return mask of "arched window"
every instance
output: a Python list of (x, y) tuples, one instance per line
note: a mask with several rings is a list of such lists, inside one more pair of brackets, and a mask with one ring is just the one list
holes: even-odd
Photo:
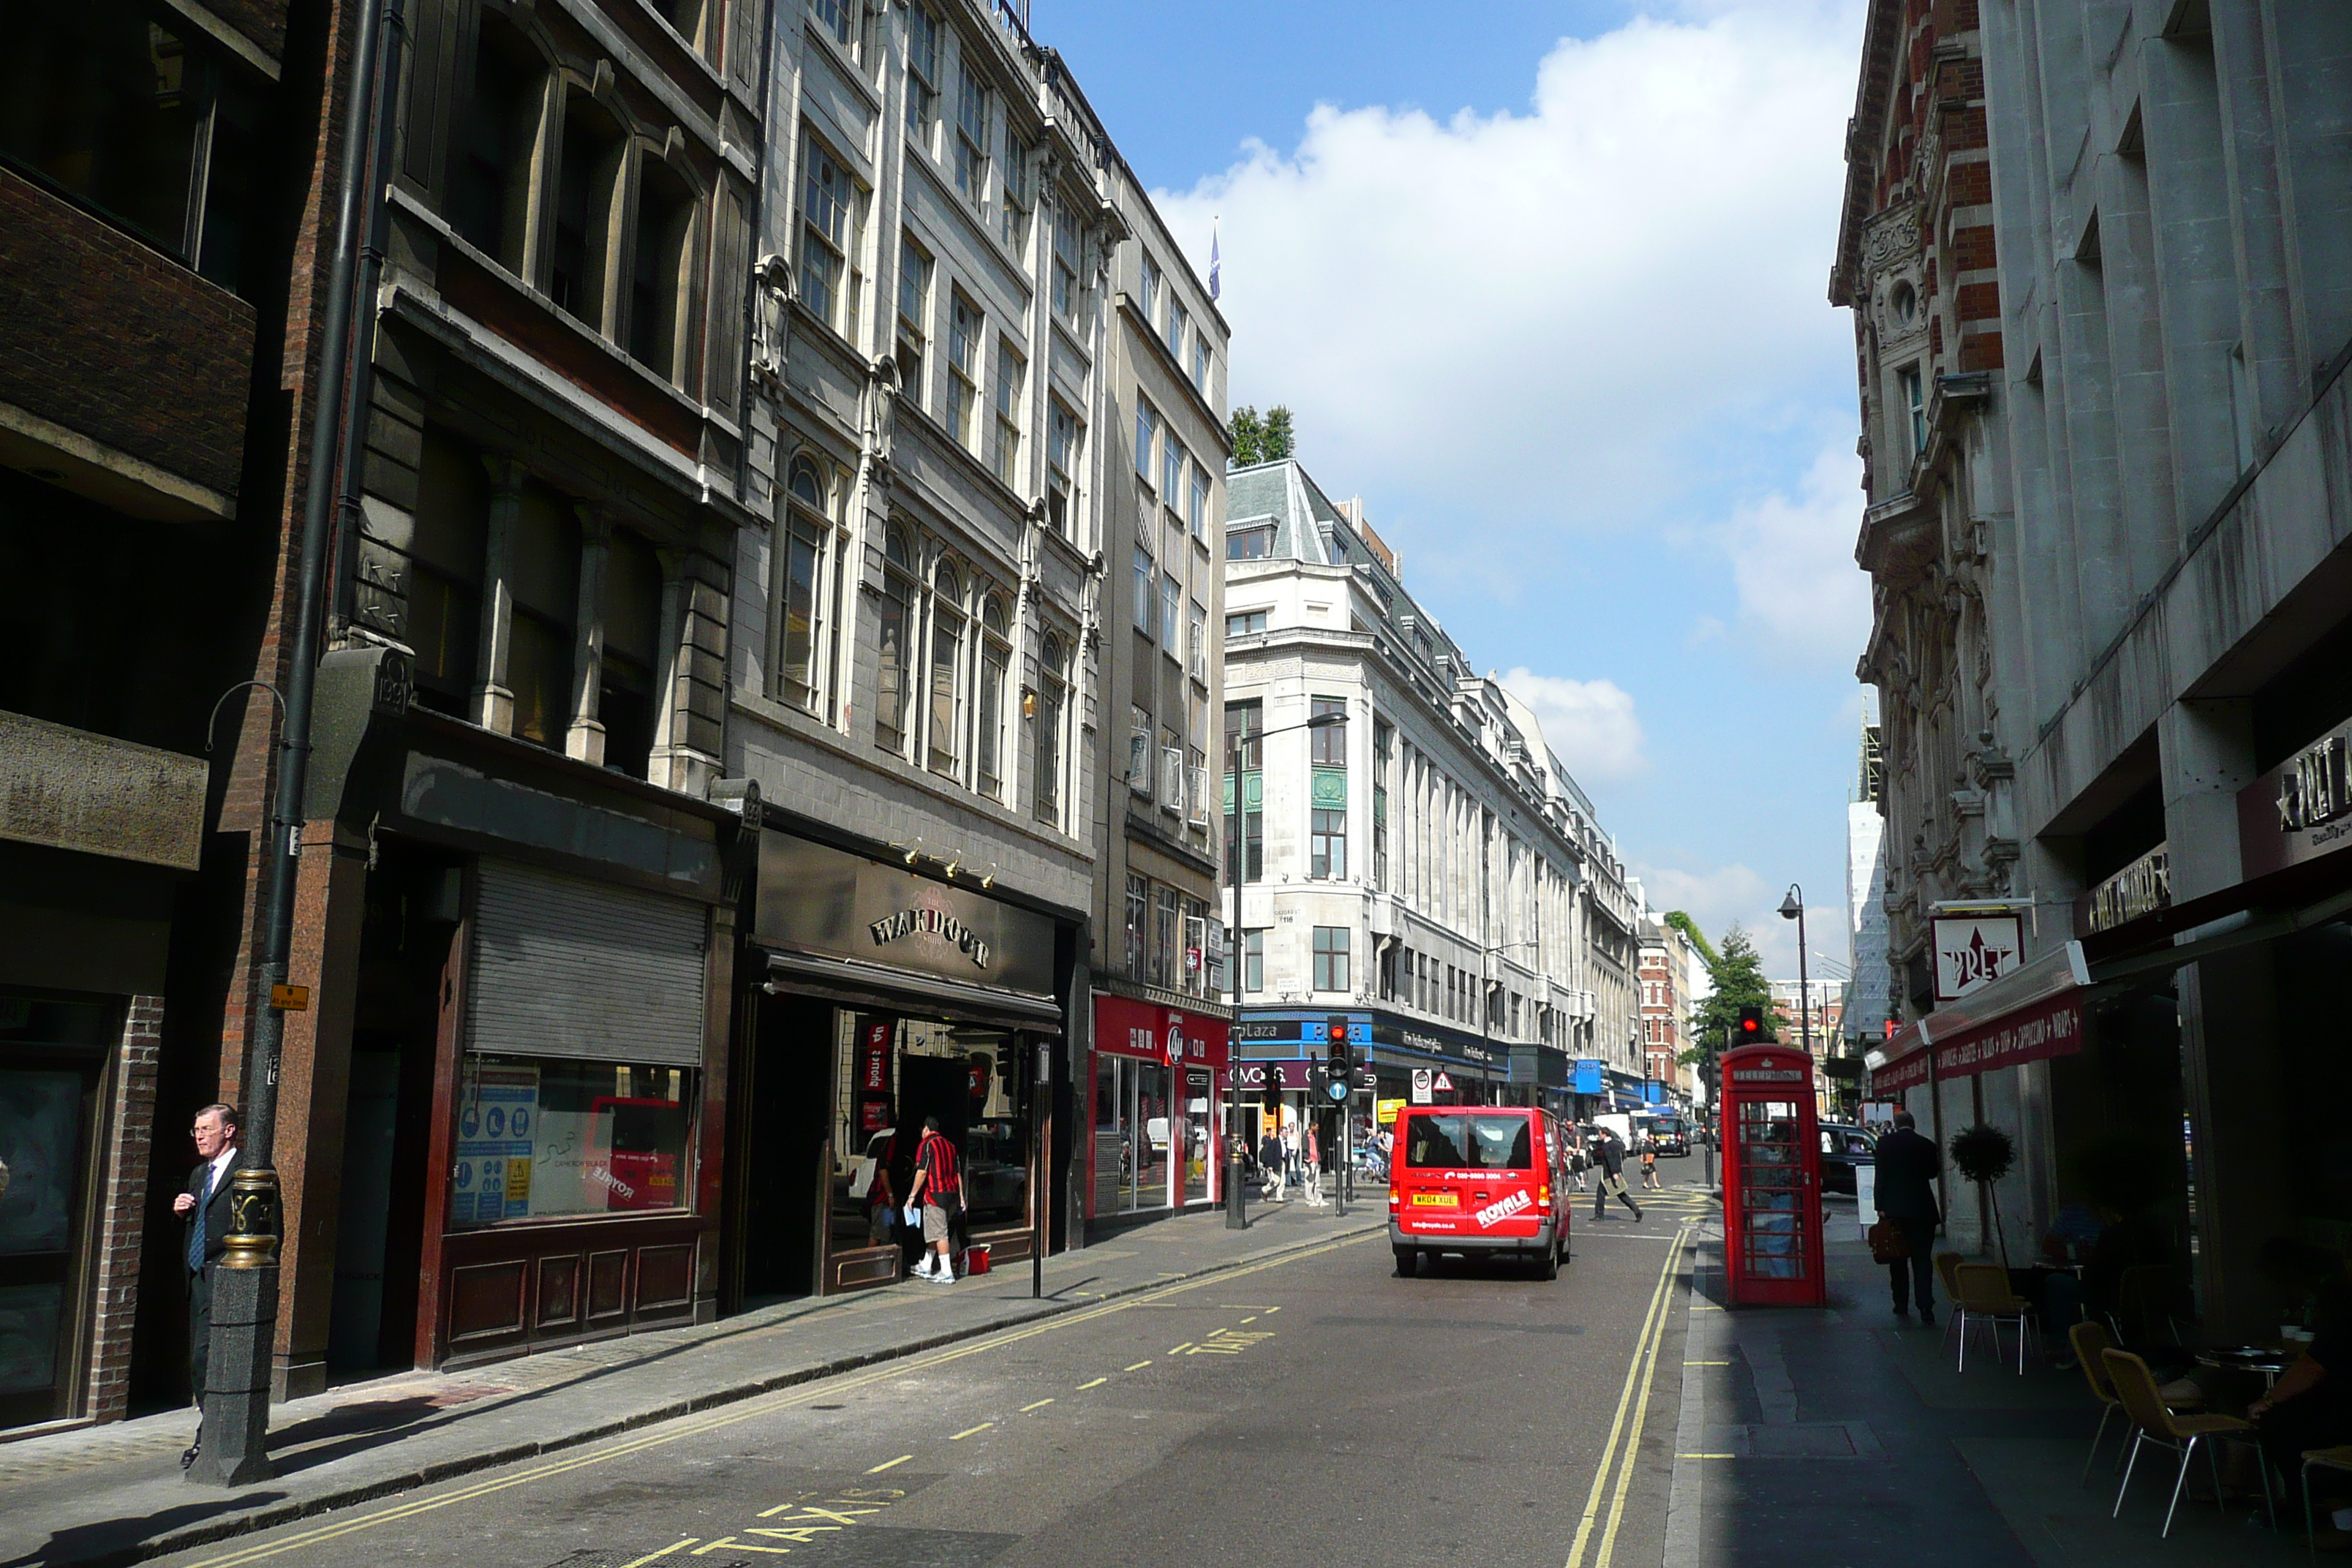
[(793, 459), (789, 473), (784, 522), (779, 539), (776, 598), (780, 612), (777, 687), (781, 699), (811, 712), (823, 712), (825, 676), (824, 616), (826, 573), (832, 532), (823, 473), (816, 460), (803, 455)]
[(1034, 733), (1034, 816), (1040, 820), (1060, 827), (1062, 823), (1063, 728), (1067, 694), (1064, 647), (1058, 636), (1048, 632), (1041, 645), (1037, 704)]
[(952, 565), (942, 562), (935, 573), (931, 600), (931, 657), (929, 690), (928, 764), (933, 771), (954, 777), (959, 773), (965, 718), (962, 703), (962, 664), (966, 621), (962, 607), (962, 581)]
[(908, 748), (908, 700), (910, 668), (908, 647), (908, 608), (915, 592), (910, 549), (903, 531), (894, 527), (887, 531), (883, 590), (878, 613), (879, 650), (876, 729), (877, 744), (903, 757)]
[(1004, 689), (1010, 660), (1009, 621), (1003, 598), (990, 593), (983, 605), (976, 709), (975, 766), (976, 785), (982, 795), (1003, 801), (1003, 755)]

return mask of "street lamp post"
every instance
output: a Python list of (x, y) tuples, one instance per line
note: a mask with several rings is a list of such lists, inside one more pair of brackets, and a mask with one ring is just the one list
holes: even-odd
[(1810, 1064), (1811, 1058), (1810, 1041), (1810, 992), (1807, 960), (1803, 900), (1801, 885), (1792, 883), (1779, 911), (1782, 918), (1795, 920), (1798, 924), (1800, 945), (1801, 1041)]
[[(1244, 736), (1228, 730), (1224, 737), (1225, 772), (1233, 785), (1233, 826), (1223, 846), (1225, 880), (1231, 913), (1226, 947), (1229, 995), (1237, 1030), (1242, 1003), (1245, 947), (1241, 928), (1240, 887), (1245, 869), (1242, 862), (1245, 848), (1241, 831), (1246, 816), (1245, 785), (1239, 764), (1241, 741), (1257, 743), (1273, 735), (1345, 725), (1348, 716), (1344, 711), (1318, 714), (1302, 722)], [(1235, 1040), (1229, 1035), (1228, 1061), (1228, 1109), (1226, 1147), (1225, 1225), (1230, 1230), (1248, 1227), (1240, 1143), (1240, 1065)]]

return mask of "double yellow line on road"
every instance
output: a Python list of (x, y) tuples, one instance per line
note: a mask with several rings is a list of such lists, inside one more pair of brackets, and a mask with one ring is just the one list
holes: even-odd
[[(1610, 1568), (1642, 1436), (1660, 1351), (1670, 1316), (1673, 1287), (1690, 1232), (1685, 1228), (1676, 1232), (1652, 1297), (1618, 1402), (1614, 1416), (1573, 1542), (1566, 1568)], [(1596, 1525), (1600, 1528), (1597, 1549), (1587, 1565), (1587, 1548), (1593, 1545)], [(1612, 1469), (1616, 1478), (1612, 1492), (1610, 1485)]]
[(1046, 1318), (1037, 1322), (919, 1356), (884, 1362), (864, 1372), (814, 1380), (791, 1390), (744, 1399), (714, 1415), (675, 1419), (614, 1445), (467, 1486), (436, 1497), (396, 1505), (204, 1560), (193, 1568), (231, 1568), (389, 1524), (504, 1490), (604, 1463), (844, 1392), (947, 1364), (1047, 1333), (1059, 1331), (1208, 1287), (1358, 1245), (1381, 1234), (1369, 1232), (1265, 1259), (1143, 1295)]

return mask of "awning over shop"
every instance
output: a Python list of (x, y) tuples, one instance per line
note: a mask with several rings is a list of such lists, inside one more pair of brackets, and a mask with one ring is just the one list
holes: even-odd
[(2084, 988), (2089, 983), (2079, 942), (2070, 942), (1911, 1024), (1866, 1055), (1871, 1098), (1883, 1098), (1937, 1079), (1968, 1076), (2080, 1051), (2083, 1046)]
[(767, 953), (771, 989), (818, 995), (842, 1003), (1056, 1035), (1063, 1031), (1062, 1009), (1052, 997), (921, 974), (848, 959), (772, 951)]

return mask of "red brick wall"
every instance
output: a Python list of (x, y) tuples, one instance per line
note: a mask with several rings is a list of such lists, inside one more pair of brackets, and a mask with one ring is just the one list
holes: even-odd
[(0, 170), (0, 399), (221, 493), (234, 495), (238, 488), (256, 322), (252, 307), (136, 239), (12, 174)]
[(139, 1280), (146, 1213), (163, 998), (139, 994), (131, 998), (118, 1049), (108, 1124), (113, 1135), (106, 1158), (94, 1310), (89, 1343), (89, 1381), (83, 1415), (99, 1422), (121, 1418), (127, 1412), (133, 1321), (139, 1306)]

